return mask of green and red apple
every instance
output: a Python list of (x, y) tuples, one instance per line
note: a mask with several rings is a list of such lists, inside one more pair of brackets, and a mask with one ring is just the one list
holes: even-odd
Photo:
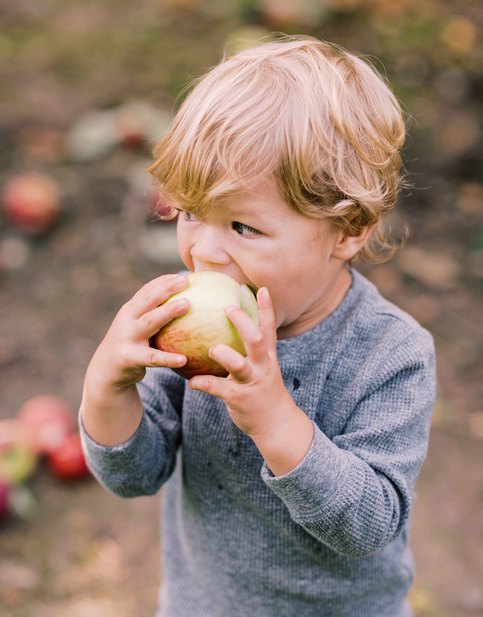
[(31, 173), (16, 175), (7, 182), (2, 193), (2, 206), (7, 217), (17, 228), (31, 235), (41, 234), (49, 230), (58, 220), (62, 207), (59, 187), (53, 179), (41, 173)]
[(254, 294), (247, 285), (238, 283), (228, 275), (211, 271), (204, 271), (188, 274), (189, 285), (186, 289), (170, 297), (166, 302), (170, 302), (186, 297), (191, 301), (187, 313), (175, 319), (162, 328), (153, 338), (152, 343), (158, 349), (169, 352), (182, 354), (187, 357), (187, 364), (174, 371), (186, 379), (199, 374), (209, 374), (219, 376), (227, 376), (227, 370), (209, 357), (209, 350), (212, 346), (222, 343), (231, 347), (243, 355), (247, 355), (242, 338), (226, 314), (226, 309), (230, 306), (238, 306), (258, 324), (258, 307)]
[(60, 397), (53, 395), (38, 395), (26, 401), (20, 409), (17, 415), (18, 419), (27, 427), (32, 437), (37, 452), (41, 455), (46, 455), (55, 450), (64, 442), (74, 429), (74, 416), (69, 404)]
[(38, 458), (31, 434), (28, 428), (19, 419), (5, 419), (0, 421), (0, 481), (7, 484), (14, 484), (23, 482), (29, 478), (36, 469)]

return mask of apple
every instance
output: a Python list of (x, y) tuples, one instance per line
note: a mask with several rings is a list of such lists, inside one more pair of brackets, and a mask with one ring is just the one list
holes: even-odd
[(183, 354), (188, 358), (187, 364), (179, 369), (175, 369), (176, 373), (187, 379), (198, 374), (210, 374), (220, 376), (227, 376), (227, 370), (209, 357), (208, 352), (213, 345), (220, 343), (228, 345), (240, 353), (246, 355), (243, 339), (226, 315), (226, 308), (233, 305), (241, 308), (258, 324), (258, 308), (254, 294), (247, 285), (240, 285), (228, 275), (211, 271), (188, 274), (189, 285), (186, 289), (170, 297), (167, 302), (187, 297), (191, 302), (187, 313), (174, 319), (160, 330), (152, 339), (153, 346), (164, 351)]
[(9, 499), (10, 489), (10, 485), (6, 482), (0, 479), (0, 524), (8, 517), (10, 510)]
[(10, 419), (0, 419), (0, 449), (13, 443), (23, 442), (35, 449), (31, 432), (28, 426), (16, 418)]
[(12, 443), (6, 446), (0, 447), (0, 479), (9, 483), (18, 483), (23, 482), (33, 474), (37, 464), (37, 457), (35, 452), (24, 443), (20, 442), (18, 443)]
[(17, 415), (18, 419), (28, 427), (37, 450), (39, 454), (47, 454), (58, 448), (74, 429), (74, 417), (71, 408), (62, 398), (52, 395), (39, 395), (28, 400), (20, 409)]
[(20, 421), (16, 419), (0, 421), (0, 480), (5, 483), (12, 484), (23, 482), (31, 476), (35, 469), (37, 464), (37, 454), (28, 428)]
[(51, 177), (38, 173), (16, 175), (4, 187), (2, 196), (3, 208), (6, 215), (14, 225), (26, 233), (34, 235), (43, 233), (52, 227), (57, 220), (61, 210), (61, 201), (59, 187)]
[(116, 112), (114, 120), (114, 131), (119, 144), (127, 148), (137, 150), (149, 148), (151, 142), (159, 139), (160, 135), (167, 131), (172, 119), (172, 115), (164, 110), (155, 108), (144, 100), (131, 100), (119, 107)]
[(78, 480), (84, 478), (90, 474), (84, 455), (81, 442), (80, 434), (76, 432), (69, 435), (58, 448), (49, 453), (47, 460), (48, 465), (53, 474), (59, 479), (69, 481)]

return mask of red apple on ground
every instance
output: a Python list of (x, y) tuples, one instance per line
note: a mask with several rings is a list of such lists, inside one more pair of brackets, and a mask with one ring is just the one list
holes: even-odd
[(227, 375), (226, 370), (208, 356), (208, 351), (214, 344), (224, 343), (245, 356), (244, 342), (236, 329), (226, 315), (226, 308), (233, 305), (241, 308), (258, 324), (258, 308), (255, 297), (247, 285), (240, 285), (229, 276), (216, 272), (206, 271), (190, 274), (188, 288), (170, 297), (167, 303), (184, 297), (190, 299), (190, 308), (186, 314), (171, 321), (154, 336), (152, 342), (155, 347), (164, 351), (184, 354), (188, 359), (187, 364), (175, 372), (187, 379), (198, 374)]
[(21, 408), (18, 413), (18, 419), (24, 423), (29, 429), (39, 454), (47, 454), (58, 448), (70, 434), (74, 429), (74, 416), (70, 406), (61, 398), (53, 395), (39, 395), (27, 401)]
[(12, 443), (22, 442), (34, 449), (34, 440), (30, 428), (17, 418), (10, 419), (0, 419), (0, 449)]
[(0, 479), (0, 525), (8, 516), (10, 511), (9, 502), (10, 485), (6, 482)]
[(40, 234), (51, 228), (58, 219), (61, 211), (61, 202), (60, 193), (57, 183), (51, 178), (39, 173), (33, 173), (19, 175), (12, 178), (4, 187), (2, 197), (3, 208), (6, 215), (14, 225), (23, 231), (33, 235)]
[(0, 421), (0, 480), (5, 483), (12, 484), (23, 482), (30, 477), (35, 470), (37, 463), (37, 454), (32, 441), (28, 427), (24, 426), (22, 422), (16, 419)]
[(57, 478), (68, 481), (79, 480), (91, 474), (87, 466), (82, 448), (81, 441), (79, 433), (71, 433), (63, 442), (60, 446), (49, 454), (47, 460), (50, 469)]

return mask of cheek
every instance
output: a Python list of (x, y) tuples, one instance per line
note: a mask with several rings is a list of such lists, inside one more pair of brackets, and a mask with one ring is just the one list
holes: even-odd
[(179, 255), (185, 265), (189, 270), (194, 270), (190, 251), (191, 249), (191, 244), (189, 239), (189, 235), (185, 233), (182, 227), (178, 221), (177, 232), (177, 243), (178, 251)]

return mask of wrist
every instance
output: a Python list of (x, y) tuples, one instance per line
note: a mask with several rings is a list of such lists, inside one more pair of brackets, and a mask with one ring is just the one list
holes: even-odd
[(133, 436), (139, 427), (143, 416), (143, 406), (135, 385), (121, 388), (113, 388), (106, 386), (105, 390), (99, 389), (90, 391), (85, 385), (81, 404), (82, 412), (82, 421), (84, 428), (89, 436), (100, 445), (107, 447), (113, 447), (126, 442)]
[(274, 476), (285, 475), (294, 469), (305, 457), (311, 446), (314, 435), (313, 423), (303, 411), (292, 402), (291, 410), (280, 414), (280, 421), (273, 427), (252, 437), (264, 459)]

